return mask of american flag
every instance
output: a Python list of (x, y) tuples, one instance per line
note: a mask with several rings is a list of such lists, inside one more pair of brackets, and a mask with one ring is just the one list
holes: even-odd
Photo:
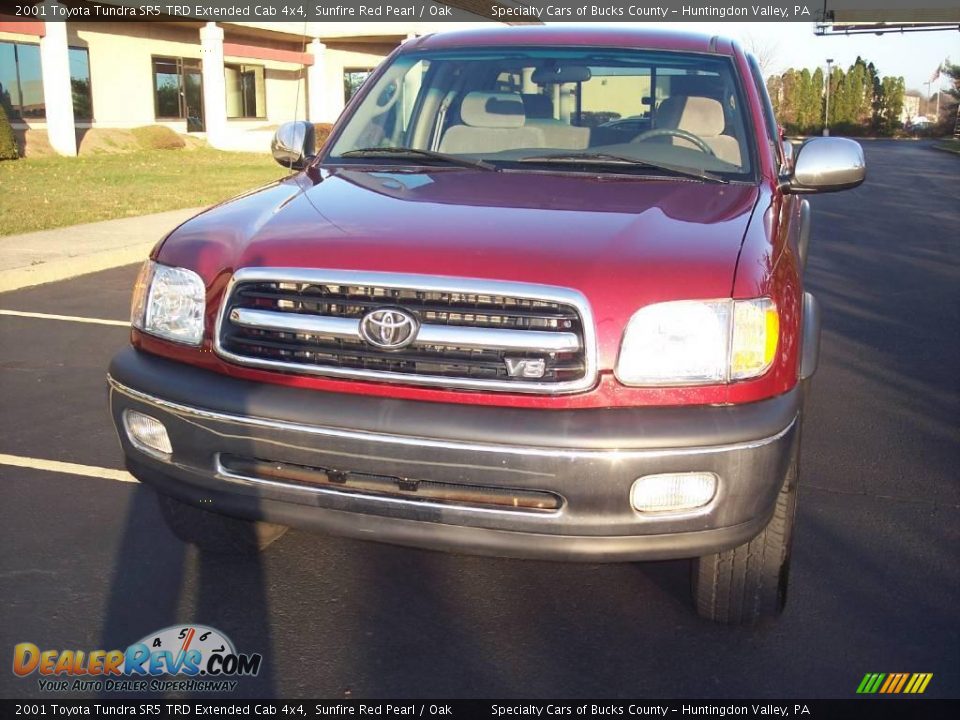
[(942, 69), (942, 65), (938, 65), (938, 66), (934, 72), (931, 76), (928, 82), (931, 83), (936, 82), (940, 76)]

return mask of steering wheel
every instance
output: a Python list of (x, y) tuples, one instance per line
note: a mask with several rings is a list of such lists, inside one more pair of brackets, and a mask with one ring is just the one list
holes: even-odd
[(631, 142), (641, 142), (656, 137), (661, 137), (665, 136), (678, 137), (688, 141), (693, 144), (701, 151), (711, 156), (715, 156), (713, 149), (700, 137), (688, 131), (677, 128), (660, 128), (646, 131), (636, 136)]

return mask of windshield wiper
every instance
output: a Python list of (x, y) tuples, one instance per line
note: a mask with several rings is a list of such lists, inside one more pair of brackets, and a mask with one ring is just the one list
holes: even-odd
[(372, 147), (352, 150), (342, 153), (340, 157), (375, 157), (379, 156), (412, 157), (421, 157), (466, 167), (476, 168), (488, 171), (499, 171), (496, 166), (483, 160), (468, 158), (434, 151), (405, 147)]
[(724, 184), (728, 181), (709, 171), (643, 160), (613, 154), (599, 153), (565, 153), (522, 157), (519, 162), (543, 163), (625, 165), (648, 168), (686, 177)]

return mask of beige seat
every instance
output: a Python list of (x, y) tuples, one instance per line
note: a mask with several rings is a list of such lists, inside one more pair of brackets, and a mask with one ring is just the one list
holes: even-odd
[(555, 118), (553, 112), (553, 102), (549, 96), (535, 93), (521, 95), (526, 115), (526, 126), (541, 130), (544, 137), (545, 146), (549, 148), (577, 150), (588, 148), (590, 139), (590, 129), (585, 127), (577, 127)]
[[(732, 164), (740, 166), (741, 160), (739, 143), (733, 136), (723, 134), (726, 124), (722, 104), (716, 99), (699, 96), (674, 95), (664, 100), (657, 109), (657, 129), (667, 128), (684, 130), (701, 138), (713, 151), (718, 158)], [(692, 142), (673, 136), (672, 141), (674, 145), (686, 147), (696, 147)]]
[(438, 149), (442, 152), (456, 154), (490, 153), (521, 148), (541, 148), (545, 145), (542, 132), (538, 129), (525, 126), (526, 120), (523, 103), (518, 93), (471, 92), (464, 97), (460, 109), (461, 124), (450, 127), (443, 136)]

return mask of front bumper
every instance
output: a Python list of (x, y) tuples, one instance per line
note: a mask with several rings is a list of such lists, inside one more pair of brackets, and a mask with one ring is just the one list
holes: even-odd
[[(756, 535), (770, 518), (797, 440), (802, 387), (773, 399), (741, 406), (566, 410), (538, 410), (429, 403), (303, 390), (233, 379), (126, 348), (113, 359), (109, 375), (110, 407), (131, 474), (165, 493), (208, 510), (246, 518), (320, 529), (339, 535), (435, 549), (528, 558), (607, 561), (695, 557), (738, 545)], [(283, 465), (439, 483), (447, 487), (478, 487), (549, 494), (560, 499), (559, 509), (544, 511), (423, 500), (413, 491), (385, 495), (240, 473), (224, 468), (223, 457), (244, 458)], [(719, 477), (716, 495), (708, 505), (686, 513), (643, 514), (631, 509), (629, 493), (633, 482), (644, 474), (709, 471)], [(168, 458), (133, 445), (124, 428), (123, 412), (133, 409), (161, 421), (167, 429), (173, 450)]]

